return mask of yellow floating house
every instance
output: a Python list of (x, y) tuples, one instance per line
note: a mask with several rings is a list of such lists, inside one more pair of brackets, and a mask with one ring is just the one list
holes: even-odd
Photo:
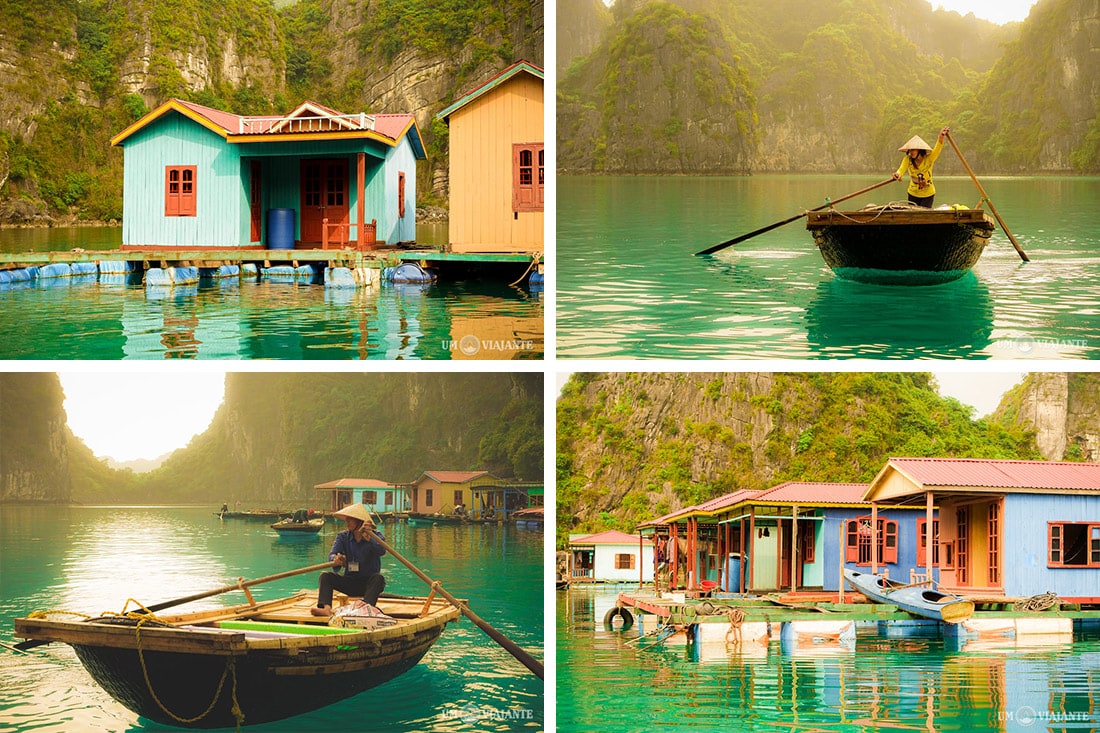
[(437, 115), (449, 128), (449, 165), (450, 199), (449, 241), (452, 251), (458, 253), (542, 253), (544, 214), (544, 139), (543, 70), (526, 61), (519, 61), (469, 92)]

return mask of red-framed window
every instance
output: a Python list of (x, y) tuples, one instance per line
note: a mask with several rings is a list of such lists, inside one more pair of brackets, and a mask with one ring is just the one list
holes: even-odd
[(426, 506), (432, 506), (434, 502), (434, 489), (425, 489), (425, 502)]
[(405, 218), (406, 206), (405, 191), (406, 175), (404, 172), (398, 172), (398, 210), (399, 218)]
[(165, 216), (197, 216), (197, 166), (165, 166)]
[(635, 569), (635, 557), (633, 554), (625, 553), (615, 553), (615, 569)]
[(374, 505), (377, 501), (377, 493), (374, 491), (364, 491), (362, 501), (363, 504), (369, 504)]
[[(925, 561), (927, 544), (926, 531), (927, 519), (922, 517), (916, 519), (916, 527), (918, 543), (918, 548), (916, 562), (916, 567), (925, 567)], [(939, 519), (932, 519), (933, 547), (933, 567), (940, 567)]]
[(513, 212), (539, 212), (544, 210), (544, 147), (542, 143), (528, 143), (524, 144), (513, 144)]
[(988, 528), (988, 586), (996, 586), (1000, 584), (1000, 506), (997, 502), (989, 505), (987, 522)]
[(1075, 522), (1048, 522), (1048, 567), (1075, 568), (1100, 568), (1100, 522), (1087, 523)]
[(463, 504), (463, 494), (462, 490), (454, 490), (453, 500), (454, 505)]
[(957, 580), (962, 586), (969, 583), (969, 507), (963, 506), (956, 509), (956, 531), (957, 537), (955, 541), (957, 572)]
[[(845, 561), (859, 565), (872, 565), (872, 525), (870, 515), (847, 520), (845, 534), (846, 538)], [(879, 518), (877, 527), (878, 551), (877, 562), (883, 564), (898, 563), (898, 521)]]

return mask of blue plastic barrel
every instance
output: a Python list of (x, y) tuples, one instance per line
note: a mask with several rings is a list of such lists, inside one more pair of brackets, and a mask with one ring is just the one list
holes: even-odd
[(278, 250), (287, 250), (294, 249), (295, 237), (295, 210), (287, 208), (269, 209), (267, 215), (267, 245), (269, 249)]
[(728, 556), (727, 576), (729, 580), (729, 592), (741, 592), (741, 556), (730, 552)]

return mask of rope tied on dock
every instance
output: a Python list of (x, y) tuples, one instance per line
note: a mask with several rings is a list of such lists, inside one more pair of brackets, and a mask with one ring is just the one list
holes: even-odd
[(1059, 604), (1059, 599), (1057, 595), (1052, 592), (1048, 591), (1046, 593), (1037, 595), (1018, 601), (1013, 604), (1013, 610), (1024, 612), (1040, 612), (1048, 610)]
[(745, 615), (743, 610), (738, 608), (730, 608), (727, 613), (729, 619), (730, 627), (726, 633), (726, 643), (740, 645), (742, 641), (742, 625)]

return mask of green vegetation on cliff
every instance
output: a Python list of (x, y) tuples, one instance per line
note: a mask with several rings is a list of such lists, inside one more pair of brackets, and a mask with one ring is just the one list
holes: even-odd
[[(617, 22), (605, 28), (602, 40), (559, 62), (559, 170), (582, 173), (715, 173), (714, 158), (738, 161), (746, 172), (864, 172), (894, 165), (897, 146), (915, 132), (927, 135), (950, 123), (972, 153), (971, 163), (992, 171), (1100, 171), (1100, 129), (1097, 120), (1099, 66), (1091, 47), (1087, 4), (1076, 0), (1042, 0), (1025, 23), (999, 26), (974, 17), (934, 10), (922, 0), (824, 0), (810, 4), (800, 0), (617, 0), (613, 7)], [(732, 113), (716, 101), (705, 102), (699, 86), (674, 73), (649, 50), (668, 38), (668, 48), (683, 48), (683, 63), (693, 71), (723, 64), (744, 74), (736, 83), (748, 90), (737, 113), (754, 123), (752, 133), (718, 138), (691, 126), (666, 125), (667, 120), (727, 117)], [(600, 27), (595, 12), (577, 4), (573, 16), (559, 15), (559, 34)], [(702, 44), (688, 34), (677, 47), (668, 32), (678, 12), (696, 28), (714, 28)], [(698, 140), (709, 148), (709, 160), (684, 160), (680, 149)], [(653, 92), (664, 83), (676, 90), (669, 105)], [(945, 158), (942, 172), (962, 173), (959, 163)], [(645, 156), (645, 170), (636, 170), (637, 156)], [(623, 74), (630, 77), (630, 85), (615, 83)]]
[(869, 482), (891, 456), (926, 456), (1040, 459), (1032, 434), (1026, 427), (970, 418), (972, 410), (953, 399), (939, 397), (929, 374), (834, 373), (761, 375), (762, 374), (577, 374), (566, 385), (558, 402), (557, 489), (559, 536), (611, 528), (629, 531), (639, 522), (740, 489), (762, 489), (786, 481)]

